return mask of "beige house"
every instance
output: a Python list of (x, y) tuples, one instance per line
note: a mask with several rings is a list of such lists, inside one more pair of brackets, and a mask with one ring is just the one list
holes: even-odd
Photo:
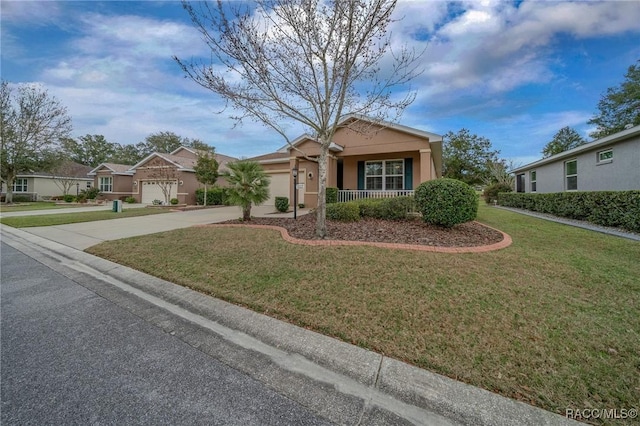
[[(69, 162), (60, 173), (37, 172), (31, 173), (19, 174), (13, 182), (12, 187), (13, 197), (26, 197), (31, 200), (35, 201), (48, 200), (48, 199), (66, 194), (75, 195), (92, 186), (93, 179), (87, 174), (92, 168), (77, 163)], [(4, 197), (6, 193), (5, 183), (2, 181), (0, 189), (0, 196)]]
[[(152, 153), (135, 165), (125, 165), (105, 163), (92, 170), (90, 174), (95, 176), (95, 184), (100, 188), (103, 198), (110, 200), (119, 199), (123, 200), (128, 197), (134, 197), (138, 203), (153, 204), (156, 199), (164, 204), (174, 198), (178, 199), (179, 203), (192, 205), (196, 204), (196, 190), (203, 186), (196, 179), (194, 168), (197, 162), (198, 151), (187, 147), (181, 147), (170, 153)], [(219, 166), (219, 172), (223, 174), (227, 169), (226, 164), (237, 159), (220, 154), (214, 154)], [(224, 185), (224, 178), (218, 178), (217, 185)]]
[[(442, 136), (432, 133), (396, 124), (371, 120), (364, 116), (350, 115), (342, 119), (329, 150), (327, 187), (338, 187), (340, 202), (356, 198), (413, 194), (414, 188), (423, 182), (441, 177), (442, 169)], [(308, 207), (316, 207), (318, 191), (318, 163), (305, 159), (319, 156), (319, 142), (307, 135), (303, 135), (284, 147), (273, 153), (251, 158), (261, 164), (270, 177), (270, 198), (265, 204), (274, 205), (276, 196), (288, 197), (292, 204), (294, 199), (294, 178), (291, 170), (297, 169), (297, 201)]]

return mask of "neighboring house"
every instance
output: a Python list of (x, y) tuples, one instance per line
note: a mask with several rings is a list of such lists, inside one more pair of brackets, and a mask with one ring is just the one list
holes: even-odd
[[(18, 174), (12, 186), (14, 197), (27, 197), (32, 200), (40, 201), (63, 195), (65, 191), (69, 194), (75, 195), (83, 190), (91, 187), (93, 180), (88, 174), (91, 168), (77, 163), (70, 163), (65, 167), (65, 171), (57, 174), (45, 172), (39, 172)], [(6, 193), (6, 188), (3, 181), (0, 191), (3, 198)]]
[[(152, 153), (135, 165), (102, 164), (91, 172), (96, 176), (96, 183), (101, 189), (103, 197), (109, 199), (123, 199), (130, 196), (135, 198), (138, 203), (151, 204), (156, 200), (166, 203), (165, 191), (169, 199), (177, 198), (180, 204), (196, 204), (196, 198), (195, 191), (202, 186), (196, 179), (194, 168), (197, 162), (198, 151), (185, 147), (181, 147), (170, 153)], [(226, 164), (237, 159), (221, 154), (214, 154), (219, 164), (219, 174), (227, 171)], [(224, 185), (224, 178), (219, 178), (217, 184)]]
[(576, 148), (554, 155), (512, 170), (516, 177), (516, 192), (550, 193), (570, 191), (640, 190), (640, 125), (625, 130), (580, 146)]
[[(432, 133), (392, 123), (375, 121), (363, 116), (349, 115), (341, 120), (340, 127), (336, 132), (329, 150), (327, 187), (337, 187), (339, 191), (339, 200), (345, 200), (365, 196), (410, 194), (420, 183), (441, 177), (442, 165), (442, 136)], [(316, 207), (318, 190), (318, 166), (316, 162), (305, 159), (305, 155), (312, 158), (319, 156), (319, 142), (308, 135), (304, 135), (291, 142), (293, 147), (286, 145), (276, 152), (251, 158), (261, 164), (270, 177), (270, 198), (265, 204), (274, 205), (276, 196), (288, 197), (293, 204), (294, 179), (292, 169), (297, 168), (298, 202), (308, 207)]]
[(93, 185), (99, 189), (101, 193), (100, 198), (108, 200), (124, 199), (133, 195), (132, 185), (133, 181), (133, 172), (129, 171), (132, 165), (127, 165), (112, 163), (102, 163), (87, 174), (94, 179)]

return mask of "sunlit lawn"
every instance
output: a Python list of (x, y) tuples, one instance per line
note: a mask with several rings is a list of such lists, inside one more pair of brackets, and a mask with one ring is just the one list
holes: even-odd
[(509, 233), (515, 242), (508, 249), (482, 254), (441, 254), (362, 247), (311, 247), (286, 244), (275, 231), (238, 228), (191, 228), (103, 243), (88, 250), (92, 253), (249, 308), (295, 323), (407, 362), (562, 414), (566, 408), (640, 408), (640, 243), (482, 206), (478, 220)]

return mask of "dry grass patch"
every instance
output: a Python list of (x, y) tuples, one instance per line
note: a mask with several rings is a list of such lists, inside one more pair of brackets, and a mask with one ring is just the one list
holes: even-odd
[(153, 235), (103, 243), (88, 250), (92, 253), (218, 297), (449, 376), (564, 415), (565, 408), (632, 408), (640, 406), (640, 261), (640, 247), (638, 243), (485, 207), (480, 210), (480, 220), (513, 236), (514, 244), (505, 250), (481, 254), (448, 254), (399, 251), (369, 247), (311, 247), (286, 244), (275, 231), (237, 228), (189, 228)]

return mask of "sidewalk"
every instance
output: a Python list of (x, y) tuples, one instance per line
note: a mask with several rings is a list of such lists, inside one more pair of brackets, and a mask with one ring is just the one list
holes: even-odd
[(574, 220), (526, 210), (500, 206), (494, 206), (496, 207), (505, 210), (554, 222), (598, 232), (638, 241), (640, 241), (640, 234), (630, 232), (617, 228), (613, 228), (600, 226), (584, 221)]
[[(103, 221), (86, 222), (62, 225), (22, 228), (23, 231), (45, 238), (76, 249), (82, 250), (105, 241), (163, 232), (197, 225), (217, 223), (242, 217), (240, 207), (232, 206), (226, 206), (186, 211), (174, 211), (164, 214), (115, 219)], [(274, 213), (273, 206), (258, 206), (252, 208), (252, 215), (258, 217), (262, 216), (275, 217), (293, 217), (293, 212), (283, 213)], [(65, 213), (82, 211), (97, 211), (94, 209), (111, 209), (103, 206), (96, 207), (49, 210), (47, 214)], [(27, 212), (12, 212), (10, 216), (31, 215), (37, 212), (29, 211)], [(139, 208), (147, 206), (142, 204), (126, 205), (126, 208)], [(298, 210), (298, 215), (307, 214), (310, 209)], [(42, 215), (44, 211), (38, 211)]]

